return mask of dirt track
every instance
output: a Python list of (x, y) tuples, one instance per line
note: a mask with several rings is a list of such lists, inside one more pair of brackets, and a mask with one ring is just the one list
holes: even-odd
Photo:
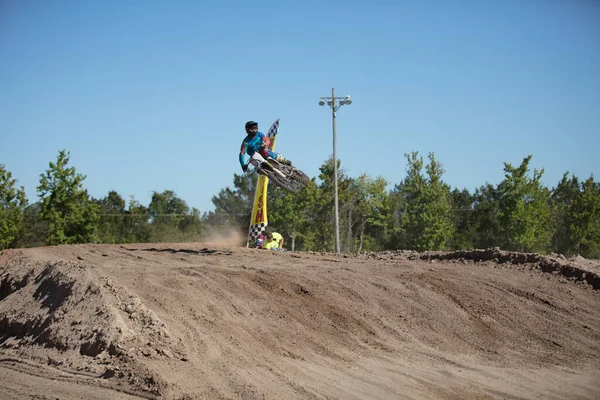
[(394, 398), (435, 399), (600, 399), (600, 290), (594, 289), (599, 266), (593, 262), (488, 256), (487, 261), (472, 261), (467, 253), (449, 256), (390, 253), (338, 258), (332, 254), (281, 253), (210, 244), (159, 244), (151, 245), (77, 245), (0, 252), (0, 398), (73, 399), (130, 399), (138, 397), (176, 399), (390, 399)]

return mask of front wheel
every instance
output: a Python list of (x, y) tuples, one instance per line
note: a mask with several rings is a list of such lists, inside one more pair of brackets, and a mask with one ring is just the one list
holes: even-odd
[(276, 172), (267, 170), (262, 170), (266, 172), (265, 174), (269, 179), (271, 181), (277, 186), (293, 193), (297, 193), (300, 189), (290, 181), (278, 175)]

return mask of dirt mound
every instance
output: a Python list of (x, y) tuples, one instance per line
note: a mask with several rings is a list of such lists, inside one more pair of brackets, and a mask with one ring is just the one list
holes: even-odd
[(548, 273), (559, 274), (576, 281), (589, 283), (596, 290), (600, 289), (600, 261), (588, 260), (578, 255), (568, 259), (562, 255), (556, 254), (545, 256), (535, 253), (524, 253), (503, 251), (498, 248), (489, 248), (491, 249), (447, 252), (420, 252), (402, 250), (359, 254), (358, 257), (375, 258), (379, 260), (417, 260), (436, 261), (436, 260), (467, 263), (467, 262), (486, 263), (494, 265), (499, 264), (506, 266), (510, 264), (515, 265), (519, 268), (535, 268)]
[(0, 252), (0, 398), (45, 397), (50, 386), (58, 398), (287, 398), (600, 398), (600, 306), (599, 278), (592, 265), (582, 266), (582, 260), (505, 252), (495, 249), (448, 253), (385, 252), (346, 256), (317, 253), (272, 252), (224, 246), (216, 241), (210, 244), (77, 245)]
[[(85, 375), (105, 377), (113, 377), (130, 349), (143, 353), (159, 349), (159, 354), (166, 354), (174, 348), (165, 325), (152, 310), (148, 310), (137, 296), (116, 285), (113, 279), (96, 274), (93, 269), (80, 262), (57, 260), (44, 262), (29, 258), (26, 252), (20, 252), (4, 265), (0, 277), (0, 327), (2, 348), (14, 350), (8, 354), (18, 357), (31, 354), (33, 360), (44, 361), (48, 364), (67, 369), (73, 369)], [(159, 393), (160, 383), (150, 372), (140, 380), (139, 372), (128, 376), (130, 382), (138, 390)]]

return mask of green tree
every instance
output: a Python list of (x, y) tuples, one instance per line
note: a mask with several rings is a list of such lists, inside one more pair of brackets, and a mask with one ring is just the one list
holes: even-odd
[(123, 243), (143, 243), (151, 241), (151, 230), (149, 222), (150, 213), (147, 207), (143, 205), (132, 196), (131, 195), (128, 205), (125, 217), (124, 218), (124, 234)]
[(6, 170), (4, 165), (0, 163), (0, 250), (13, 246), (17, 238), (22, 231), (23, 225), (23, 214), (24, 210), (27, 205), (27, 201), (23, 187), (15, 188), (17, 180), (12, 178), (11, 172)]
[(227, 187), (221, 190), (218, 195), (212, 197), (212, 202), (215, 206), (215, 210), (207, 213), (204, 219), (209, 226), (214, 230), (233, 228), (247, 234), (250, 223), (256, 185), (257, 178), (255, 174), (244, 174), (242, 175), (234, 174), (233, 188)]
[(279, 188), (269, 188), (269, 193), (267, 198), (269, 229), (274, 230), (283, 235), (286, 240), (286, 245), (292, 250), (311, 250), (314, 245), (313, 236), (308, 225), (313, 220), (312, 216), (314, 211), (318, 196), (318, 189), (314, 179), (307, 185), (303, 186), (299, 192), (295, 193), (291, 193)]
[(355, 226), (353, 237), (357, 245), (349, 250), (363, 251), (363, 245), (367, 251), (382, 250), (387, 240), (387, 233), (388, 221), (390, 217), (390, 203), (388, 194), (386, 191), (387, 181), (381, 177), (374, 179), (364, 174), (351, 181), (350, 190), (351, 201), (348, 204), (352, 207), (347, 207), (348, 213), (348, 233), (352, 232), (352, 227)]
[(421, 251), (426, 250), (441, 250), (445, 248), (448, 241), (452, 235), (452, 227), (450, 193), (450, 187), (442, 181), (441, 177), (445, 171), (435, 158), (433, 153), (428, 153), (429, 162), (426, 166), (427, 177), (422, 174), (423, 160), (416, 151), (409, 155), (405, 155), (408, 161), (407, 176), (403, 183), (404, 208), (401, 218), (401, 228), (405, 238), (405, 243), (409, 248)]
[(404, 189), (405, 183), (403, 179), (399, 184), (395, 184), (394, 188), (389, 192), (390, 218), (388, 221), (388, 229), (390, 233), (388, 242), (385, 248), (392, 249), (407, 249), (408, 247), (406, 242), (407, 234), (403, 231), (402, 224), (402, 216), (406, 206), (405, 193)]
[(94, 202), (99, 205), (99, 219), (97, 235), (101, 243), (123, 243), (125, 231), (125, 224), (124, 217), (126, 214), (125, 210), (126, 206), (125, 201), (120, 194), (113, 190), (109, 192), (107, 196), (99, 200), (95, 200)]
[[(473, 241), (473, 246), (479, 249), (500, 246), (501, 242), (501, 227), (499, 219), (500, 215), (499, 201), (502, 189), (497, 190), (494, 185), (488, 183), (475, 190), (474, 194), (473, 217), (472, 223), (474, 232)], [(500, 189), (503, 185), (499, 185)]]
[(552, 240), (552, 248), (559, 253), (569, 255), (573, 254), (575, 245), (572, 241), (571, 222), (571, 211), (574, 201), (580, 194), (580, 183), (577, 177), (573, 176), (568, 179), (568, 172), (565, 172), (561, 180), (553, 190), (551, 196), (551, 203), (555, 221), (555, 228)]
[(509, 250), (539, 252), (543, 253), (547, 251), (551, 243), (553, 228), (552, 214), (550, 207), (550, 191), (542, 185), (541, 180), (544, 170), (534, 170), (532, 177), (528, 176), (531, 154), (522, 160), (521, 166), (515, 168), (510, 163), (505, 163), (505, 179), (500, 187), (501, 195), (499, 206), (499, 219), (502, 230), (503, 247)]
[(148, 208), (151, 220), (150, 224), (152, 231), (152, 240), (157, 242), (166, 241), (180, 241), (184, 240), (181, 229), (190, 211), (188, 206), (185, 201), (177, 196), (173, 190), (166, 190), (160, 193), (154, 191)]
[(74, 167), (68, 167), (70, 153), (64, 150), (60, 150), (56, 163), (50, 163), (45, 175), (41, 174), (40, 184), (37, 188), (42, 204), (41, 217), (49, 223), (46, 242), (50, 245), (96, 242), (95, 234), (98, 218), (98, 206), (91, 201), (87, 192), (82, 186), (85, 176), (77, 173)]
[(407, 161), (406, 177), (401, 183), (402, 190), (401, 194), (404, 207), (400, 211), (400, 230), (403, 237), (402, 243), (410, 249), (425, 250), (418, 241), (421, 234), (425, 229), (424, 213), (426, 212), (426, 203), (425, 194), (426, 180), (422, 173), (423, 163), (423, 158), (419, 156), (417, 152), (414, 152), (410, 155), (405, 154)]
[(451, 212), (452, 206), (450, 196), (450, 186), (443, 182), (442, 177), (445, 171), (442, 166), (435, 158), (433, 153), (428, 153), (429, 162), (426, 166), (427, 176), (427, 196), (429, 213), (427, 214), (428, 220), (427, 229), (425, 230), (423, 239), (425, 243), (428, 243), (429, 248), (433, 250), (440, 250), (445, 249), (447, 244), (453, 233), (453, 228)]
[(185, 240), (191, 240), (195, 241), (198, 240), (205, 230), (205, 228), (200, 211), (197, 208), (193, 207), (192, 208), (183, 219), (179, 224), (179, 228), (182, 233)]
[(23, 228), (16, 240), (14, 247), (35, 247), (44, 246), (48, 230), (48, 222), (42, 219), (41, 212), (42, 207), (40, 202), (36, 202), (36, 203), (29, 205), (24, 209), (23, 216)]
[(595, 258), (600, 256), (600, 184), (594, 182), (593, 177), (591, 177), (581, 184), (581, 191), (578, 196), (574, 199), (568, 210), (569, 214), (568, 222), (569, 222), (570, 241), (574, 251), (586, 257), (590, 257)]
[[(321, 181), (318, 187), (318, 191), (312, 218), (307, 227), (309, 231), (308, 234), (313, 235), (310, 239), (314, 246), (311, 250), (322, 251), (334, 251), (335, 244), (334, 201), (334, 169), (333, 158), (331, 157), (321, 165), (319, 177)], [(347, 228), (348, 220), (340, 211), (349, 200), (349, 187), (352, 181), (341, 167), (341, 160), (337, 159), (338, 183), (338, 215), (340, 238), (340, 250), (344, 249), (348, 250), (349, 244), (345, 242), (343, 233)]]
[(452, 209), (453, 234), (448, 244), (450, 249), (456, 250), (461, 249), (468, 249), (473, 247), (473, 238), (474, 234), (473, 229), (474, 210), (473, 206), (475, 197), (466, 189), (459, 191), (458, 189), (454, 189), (450, 194)]

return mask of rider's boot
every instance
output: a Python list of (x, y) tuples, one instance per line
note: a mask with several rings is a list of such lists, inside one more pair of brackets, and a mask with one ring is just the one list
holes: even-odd
[(285, 158), (280, 154), (277, 154), (277, 156), (276, 161), (280, 162), (282, 164), (291, 166), (292, 164), (293, 163), (289, 160)]

